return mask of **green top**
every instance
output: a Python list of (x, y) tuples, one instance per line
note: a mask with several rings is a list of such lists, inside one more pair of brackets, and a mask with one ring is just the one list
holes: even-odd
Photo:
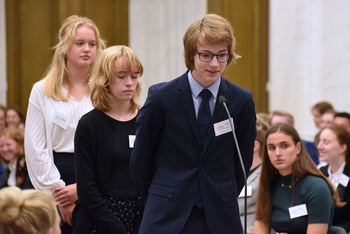
[[(272, 208), (270, 224), (273, 229), (278, 232), (297, 233), (299, 234), (306, 233), (308, 224), (319, 223), (329, 223), (328, 233), (330, 233), (334, 207), (334, 202), (331, 193), (331, 191), (324, 179), (312, 175), (308, 175), (303, 178), (296, 181), (293, 190), (291, 184), (292, 176), (291, 174), (287, 176), (280, 176), (271, 182), (271, 202)], [(305, 204), (307, 209), (307, 215), (291, 219), (289, 212), (289, 207), (295, 206)], [(294, 189), (294, 196), (292, 195)]]

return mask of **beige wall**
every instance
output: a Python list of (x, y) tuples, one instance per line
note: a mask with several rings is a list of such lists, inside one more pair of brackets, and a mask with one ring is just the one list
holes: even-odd
[(349, 92), (350, 88), (350, 32), (349, 28), (350, 22), (350, 0), (323, 0), (317, 1), (293, 0), (270, 0), (270, 9), (269, 74), (269, 83), (268, 87), (269, 97), (269, 105), (271, 110), (283, 109), (293, 114), (295, 118), (295, 125), (302, 137), (312, 141), (316, 133), (310, 110), (311, 106), (320, 101), (326, 100), (331, 102), (337, 110), (350, 112)]
[(30, 92), (33, 84), (37, 81), (41, 79), (52, 59), (53, 51), (51, 48), (57, 44), (57, 38), (58, 32), (64, 19), (71, 15), (75, 14), (91, 18), (98, 26), (103, 38), (107, 40), (107, 45), (120, 44), (124, 44), (128, 45), (129, 38), (128, 37), (128, 0), (102, 0), (98, 1), (90, 0), (53, 0), (49, 1), (45, 0), (28, 0), (24, 1), (12, 0), (6, 0), (6, 15), (7, 79), (8, 90), (7, 95), (7, 105), (19, 105), (25, 113), (26, 111)]
[(6, 72), (6, 31), (5, 10), (5, 0), (0, 0), (0, 105), (5, 105), (7, 101), (7, 91)]

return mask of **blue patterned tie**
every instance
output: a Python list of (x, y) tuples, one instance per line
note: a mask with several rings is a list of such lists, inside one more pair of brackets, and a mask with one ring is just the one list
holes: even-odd
[[(211, 92), (207, 89), (203, 89), (199, 95), (203, 98), (202, 99), (198, 112), (198, 118), (197, 118), (200, 136), (201, 149), (203, 150), (205, 141), (207, 136), (211, 121), (211, 113), (209, 104), (209, 100), (212, 96)], [(195, 204), (200, 208), (204, 207), (203, 206), (201, 191), (200, 185), (199, 183), (196, 195)]]

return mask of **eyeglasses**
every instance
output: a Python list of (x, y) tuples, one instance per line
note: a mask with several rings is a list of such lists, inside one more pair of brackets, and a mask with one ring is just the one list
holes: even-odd
[(223, 63), (227, 62), (229, 59), (231, 55), (231, 54), (226, 53), (220, 54), (203, 53), (201, 53), (197, 52), (198, 56), (199, 54), (199, 59), (204, 62), (210, 62), (214, 57), (215, 56), (217, 58), (218, 62)]

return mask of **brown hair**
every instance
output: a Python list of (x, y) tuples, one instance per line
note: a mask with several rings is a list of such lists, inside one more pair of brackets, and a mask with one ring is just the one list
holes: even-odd
[(260, 143), (260, 147), (259, 154), (262, 159), (262, 157), (265, 147), (265, 137), (266, 133), (270, 126), (270, 124), (269, 123), (265, 121), (264, 117), (260, 116), (262, 115), (257, 114), (256, 117), (256, 127), (257, 131), (256, 140), (257, 141)]
[(184, 55), (186, 67), (190, 70), (194, 70), (194, 57), (197, 52), (197, 42), (201, 40), (208, 43), (226, 43), (228, 47), (228, 52), (231, 56), (227, 62), (227, 67), (233, 61), (235, 62), (240, 56), (235, 53), (236, 40), (233, 34), (234, 31), (229, 21), (222, 17), (218, 15), (214, 14), (209, 14), (205, 16), (194, 21), (188, 28), (184, 35), (183, 39), (184, 51)]
[(7, 113), (10, 109), (11, 110), (15, 111), (18, 116), (19, 116), (21, 123), (25, 124), (23, 123), (25, 123), (25, 118), (21, 108), (17, 106), (16, 106), (12, 105), (14, 106), (9, 106), (6, 108), (5, 109), (5, 118)]
[[(278, 170), (274, 168), (268, 157), (267, 147), (265, 147), (261, 172), (260, 179), (260, 184), (258, 194), (256, 209), (256, 219), (268, 224), (270, 222), (271, 206), (270, 183), (279, 175)], [(300, 144), (301, 148), (300, 152), (296, 160), (293, 164), (292, 174), (293, 180), (302, 178), (307, 175), (313, 175), (324, 179), (331, 191), (333, 199), (336, 205), (337, 206), (341, 206), (344, 204), (339, 201), (338, 195), (331, 184), (328, 180), (318, 169), (307, 152), (303, 144)], [(280, 132), (290, 136), (295, 144), (302, 141), (298, 133), (292, 125), (283, 123), (278, 123), (273, 125), (272, 125), (266, 134), (266, 138), (273, 133)]]
[(321, 115), (325, 113), (326, 111), (331, 109), (332, 110), (334, 109), (332, 104), (326, 101), (322, 101), (317, 103), (313, 106), (312, 106), (311, 110), (315, 110), (314, 109), (318, 111)]
[(320, 136), (325, 129), (328, 129), (335, 133), (337, 140), (338, 141), (340, 145), (346, 145), (346, 150), (345, 154), (347, 158), (348, 157), (350, 156), (350, 135), (348, 131), (344, 128), (340, 126), (333, 124), (327, 127), (326, 127), (320, 131), (319, 136)]
[(289, 124), (293, 126), (294, 126), (294, 119), (293, 115), (286, 111), (277, 110), (279, 111), (274, 111), (270, 112), (270, 119), (271, 121), (273, 117), (276, 116), (283, 116), (287, 118), (288, 125)]

